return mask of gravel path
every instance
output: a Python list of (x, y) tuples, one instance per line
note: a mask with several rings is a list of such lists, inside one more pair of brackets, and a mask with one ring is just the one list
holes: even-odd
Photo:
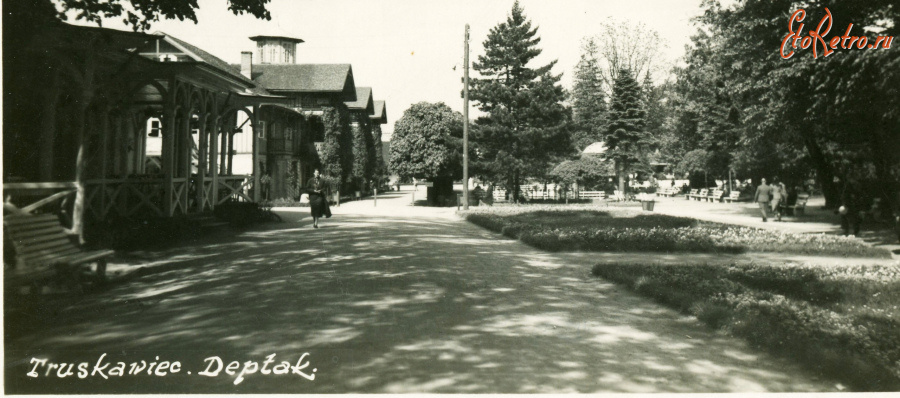
[[(683, 316), (589, 274), (596, 257), (545, 253), (456, 219), (452, 210), (408, 207), (409, 196), (393, 194), (380, 197), (376, 209), (369, 200), (341, 205), (320, 229), (311, 229), (306, 209), (281, 209), (285, 222), (245, 232), (217, 244), (185, 246), (164, 255), (175, 259), (161, 272), (156, 272), (82, 299), (30, 334), (6, 341), (6, 393), (370, 393), (759, 392), (836, 391), (835, 383), (815, 377), (785, 360), (773, 358), (703, 326), (696, 319)], [(77, 378), (77, 363), (86, 362), (88, 372), (105, 352), (104, 362), (180, 361), (180, 372), (163, 376), (133, 375)], [(217, 355), (223, 362), (240, 361), (237, 371), (259, 368), (235, 386), (237, 375), (198, 376)], [(61, 379), (41, 366), (38, 378), (26, 377), (32, 358), (46, 359), (48, 363), (76, 363), (74, 375)], [(297, 374), (261, 374), (286, 360), (295, 365), (304, 352), (309, 366), (296, 372), (315, 376), (314, 381)], [(270, 354), (276, 354), (273, 364), (263, 364)]]

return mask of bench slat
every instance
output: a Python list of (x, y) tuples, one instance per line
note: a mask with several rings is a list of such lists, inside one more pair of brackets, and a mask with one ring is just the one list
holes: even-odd
[(32, 245), (51, 240), (68, 240), (68, 237), (60, 231), (46, 231), (45, 233), (39, 234), (30, 234), (26, 236), (17, 235), (15, 239), (16, 243), (28, 245)]
[(59, 222), (57, 216), (52, 214), (43, 214), (39, 215), (8, 215), (4, 216), (4, 222), (7, 226), (30, 225), (38, 224), (53, 221), (57, 223)]
[(55, 264), (69, 264), (69, 259), (79, 255), (81, 253), (75, 249), (74, 251), (68, 250), (67, 251), (55, 252), (43, 252), (31, 255), (23, 258), (27, 264), (36, 264), (41, 265), (46, 264), (50, 265)]
[(68, 239), (62, 240), (57, 239), (57, 240), (46, 241), (41, 243), (33, 244), (28, 243), (24, 244), (20, 243), (19, 245), (21, 246), (23, 251), (33, 251), (44, 250), (52, 248), (56, 248), (60, 249), (70, 247), (75, 247)]

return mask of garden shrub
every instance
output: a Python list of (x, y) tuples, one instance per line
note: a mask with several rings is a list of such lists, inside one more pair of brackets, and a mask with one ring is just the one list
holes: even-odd
[[(701, 265), (638, 265), (596, 264), (592, 270), (593, 274), (626, 286), (661, 303), (693, 315), (708, 325), (745, 339), (753, 345), (796, 360), (815, 370), (844, 381), (859, 391), (893, 391), (900, 388), (900, 313), (896, 304), (900, 301), (900, 271), (896, 267), (875, 265), (846, 267), (798, 266), (760, 264)], [(790, 288), (799, 288), (798, 292), (790, 292)]]
[[(728, 253), (740, 253), (750, 251), (833, 256), (891, 258), (887, 250), (873, 248), (853, 238), (821, 234), (799, 234), (699, 221), (690, 218), (635, 212), (624, 209), (597, 210), (591, 207), (527, 206), (512, 205), (473, 209), (463, 213), (467, 220), (485, 228), (522, 241), (535, 247), (550, 251), (571, 250), (624, 252), (629, 251)], [(832, 300), (826, 293), (822, 300)], [(785, 287), (784, 291), (791, 291), (792, 287)]]

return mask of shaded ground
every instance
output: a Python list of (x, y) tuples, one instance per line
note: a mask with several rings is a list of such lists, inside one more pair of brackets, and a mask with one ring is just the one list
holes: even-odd
[[(589, 392), (688, 392), (833, 391), (835, 386), (786, 362), (749, 349), (741, 341), (718, 334), (697, 322), (589, 275), (591, 266), (599, 257), (577, 254), (559, 255), (542, 252), (455, 219), (452, 209), (409, 207), (409, 196), (395, 195), (394, 201), (382, 196), (374, 209), (371, 200), (343, 204), (317, 231), (309, 227), (307, 208), (280, 210), (287, 222), (244, 232), (214, 244), (192, 245), (153, 254), (163, 266), (143, 277), (85, 297), (28, 334), (6, 341), (6, 393), (124, 393), (141, 392), (223, 393), (464, 392), (472, 393)], [(179, 375), (90, 378), (26, 377), (32, 357), (58, 362), (90, 362), (89, 370), (104, 352), (108, 361), (180, 361), (184, 367)], [(225, 361), (262, 361), (271, 354), (294, 365), (304, 352), (309, 352), (307, 373), (316, 368), (314, 382), (297, 375), (250, 375), (236, 387), (233, 376), (204, 377), (196, 375), (206, 367), (203, 359), (218, 355)]]

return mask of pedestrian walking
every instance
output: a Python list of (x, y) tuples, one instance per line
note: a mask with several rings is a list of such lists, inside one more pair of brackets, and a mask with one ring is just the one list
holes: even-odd
[(313, 227), (318, 229), (318, 219), (324, 216), (327, 218), (331, 218), (331, 212), (327, 200), (327, 194), (328, 188), (325, 180), (321, 177), (318, 169), (315, 169), (313, 178), (309, 180), (307, 186), (309, 198), (311, 216), (313, 219)]
[(782, 211), (787, 195), (786, 188), (784, 184), (775, 180), (772, 185), (772, 197), (770, 207), (775, 215), (776, 217), (776, 221), (781, 221), (782, 215)]
[(754, 199), (758, 204), (762, 215), (762, 221), (766, 223), (768, 216), (768, 211), (769, 203), (771, 199), (772, 195), (772, 187), (766, 184), (766, 179), (762, 177), (761, 183), (757, 188)]
[(490, 206), (493, 204), (493, 184), (488, 184), (483, 196), (482, 202)]
[(860, 194), (856, 185), (853, 181), (846, 181), (841, 197), (841, 205), (839, 208), (839, 212), (841, 219), (841, 226), (843, 231), (843, 235), (846, 236), (850, 234), (851, 228), (854, 236), (859, 236), (861, 221), (860, 212), (862, 208), (860, 205)]

